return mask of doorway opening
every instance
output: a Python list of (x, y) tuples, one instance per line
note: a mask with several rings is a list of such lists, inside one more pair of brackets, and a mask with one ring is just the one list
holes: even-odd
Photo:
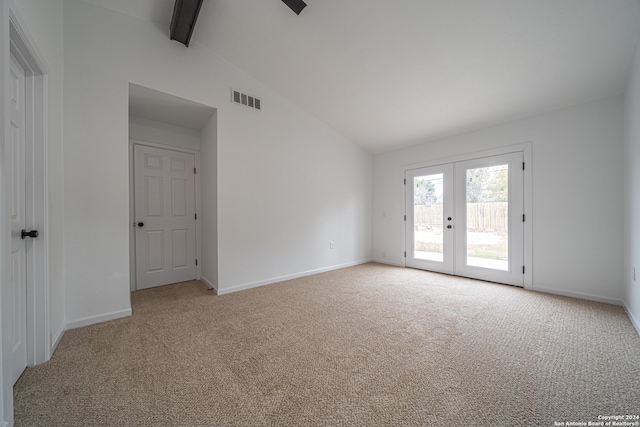
[[(217, 118), (216, 109), (189, 100), (130, 83), (129, 90), (130, 188), (130, 269), (131, 291), (196, 279), (201, 280), (211, 287), (217, 282)], [(203, 231), (213, 240), (213, 244), (201, 240)], [(201, 183), (207, 183), (207, 192), (201, 192)]]

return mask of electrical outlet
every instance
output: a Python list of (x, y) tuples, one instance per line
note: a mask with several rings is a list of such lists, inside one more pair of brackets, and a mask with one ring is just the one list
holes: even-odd
[(334, 249), (334, 242), (330, 242), (329, 247), (330, 249)]

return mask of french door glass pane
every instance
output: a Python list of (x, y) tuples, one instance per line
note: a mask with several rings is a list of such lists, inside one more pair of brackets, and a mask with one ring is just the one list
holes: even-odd
[(509, 266), (509, 210), (508, 189), (509, 167), (508, 163), (492, 166), (466, 170), (466, 262), (470, 266), (509, 271)]
[(443, 185), (444, 175), (441, 173), (431, 175), (415, 177), (413, 181), (414, 197), (414, 257), (418, 259), (441, 262), (443, 262)]

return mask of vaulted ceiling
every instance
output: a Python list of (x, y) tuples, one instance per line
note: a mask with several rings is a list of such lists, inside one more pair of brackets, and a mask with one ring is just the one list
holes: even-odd
[[(307, 6), (298, 17), (281, 0), (204, 0), (191, 44), (201, 43), (345, 136), (374, 154), (433, 140), (617, 94), (624, 91), (634, 49), (640, 35), (640, 0), (306, 0)], [(86, 0), (93, 3), (148, 20), (169, 26), (174, 0)]]

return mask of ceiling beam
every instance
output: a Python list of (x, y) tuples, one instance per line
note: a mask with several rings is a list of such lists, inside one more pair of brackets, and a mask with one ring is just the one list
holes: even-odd
[(282, 0), (288, 7), (298, 15), (300, 14), (303, 9), (307, 6), (305, 2), (301, 0)]
[(188, 47), (203, 0), (176, 0), (170, 27), (170, 39), (178, 41)]

